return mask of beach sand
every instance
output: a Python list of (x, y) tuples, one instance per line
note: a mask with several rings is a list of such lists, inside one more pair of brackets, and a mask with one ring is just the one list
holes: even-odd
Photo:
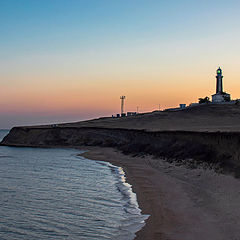
[(143, 214), (149, 214), (150, 216), (146, 222), (146, 224), (137, 234), (136, 240), (240, 240), (240, 180), (228, 175), (217, 174), (213, 170), (195, 169), (188, 169), (183, 166), (177, 166), (160, 159), (154, 159), (150, 156), (144, 157), (135, 157), (127, 156), (112, 148), (88, 147), (86, 152), (82, 154), (85, 158), (102, 161), (106, 161), (123, 168), (126, 174), (127, 180), (133, 187), (133, 191), (137, 194), (138, 202)]

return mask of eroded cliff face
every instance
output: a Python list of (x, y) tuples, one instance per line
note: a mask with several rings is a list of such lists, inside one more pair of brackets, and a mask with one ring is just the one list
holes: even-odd
[(173, 161), (179, 164), (183, 164), (193, 168), (200, 165), (205, 166), (212, 167), (219, 171), (230, 173), (234, 173), (236, 177), (240, 176), (240, 133), (228, 132), (229, 133), (217, 132), (213, 133), (201, 132), (171, 131), (148, 132), (143, 130), (111, 129), (105, 128), (84, 127), (80, 128), (68, 127), (31, 128), (17, 127), (12, 129), (8, 135), (3, 140), (1, 144), (9, 146), (47, 147), (70, 147), (91, 146), (114, 147), (122, 151), (127, 154), (138, 155), (150, 154), (158, 158), (165, 158), (169, 161)]

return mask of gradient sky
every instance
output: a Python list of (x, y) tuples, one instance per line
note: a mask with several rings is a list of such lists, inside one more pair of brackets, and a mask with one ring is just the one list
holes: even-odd
[(215, 91), (215, 77), (217, 67), (222, 66), (224, 78), (224, 90), (232, 94), (232, 98), (240, 98), (240, 13), (240, 1), (190, 0), (72, 0), (0, 0), (0, 128), (9, 128), (16, 125), (36, 124), (43, 123), (74, 121), (101, 116), (107, 116), (119, 112), (120, 104), (120, 95), (126, 95), (126, 111), (135, 111), (138, 105), (140, 111), (151, 111), (157, 109), (159, 104), (163, 108), (176, 106), (180, 103), (186, 103), (197, 102), (199, 97), (211, 96)]

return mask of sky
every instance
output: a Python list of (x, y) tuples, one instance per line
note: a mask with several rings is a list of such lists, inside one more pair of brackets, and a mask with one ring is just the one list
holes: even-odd
[(120, 111), (120, 95), (126, 95), (126, 111), (136, 111), (138, 106), (140, 112), (157, 110), (160, 104), (161, 109), (178, 106), (179, 102), (189, 104), (197, 101), (201, 97), (210, 96), (215, 93), (216, 70), (220, 65), (223, 69), (224, 81), (224, 90), (231, 94), (233, 99), (240, 98), (240, 78), (239, 74), (240, 60), (240, 1), (189, 0), (43, 0), (0, 0), (0, 128), (10, 128), (14, 126), (76, 121), (115, 114)]

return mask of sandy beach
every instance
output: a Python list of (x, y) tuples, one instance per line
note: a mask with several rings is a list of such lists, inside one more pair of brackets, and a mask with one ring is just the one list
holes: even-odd
[(216, 173), (212, 170), (200, 169), (188, 169), (184, 166), (177, 166), (160, 159), (154, 159), (150, 156), (144, 157), (135, 157), (127, 156), (112, 148), (88, 147), (83, 155), (84, 157), (95, 160), (106, 161), (123, 168), (126, 174), (127, 180), (133, 187), (133, 191), (137, 194), (138, 201), (143, 213), (150, 215), (144, 228), (137, 233), (136, 240), (236, 240), (240, 239), (240, 210), (239, 206), (240, 198), (240, 181), (232, 176), (219, 174)]

